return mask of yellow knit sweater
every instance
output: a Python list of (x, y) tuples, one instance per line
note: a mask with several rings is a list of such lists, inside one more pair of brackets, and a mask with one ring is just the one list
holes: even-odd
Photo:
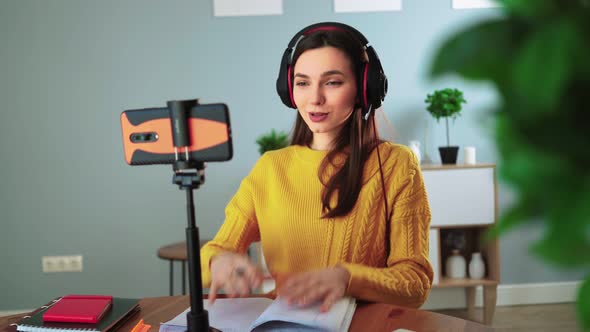
[(265, 153), (256, 164), (226, 208), (226, 219), (214, 239), (201, 249), (202, 278), (204, 287), (209, 287), (211, 280), (209, 262), (214, 255), (225, 250), (244, 253), (252, 242), (261, 241), (263, 252), (271, 275), (300, 272), (340, 265), (347, 269), (351, 276), (346, 294), (364, 300), (418, 307), (426, 300), (432, 283), (433, 271), (428, 259), (429, 227), (431, 216), (421, 172), (415, 157), (407, 147), (386, 142), (379, 146), (389, 211), (394, 210), (387, 235), (379, 162), (375, 151), (371, 154), (363, 173), (363, 186), (353, 210), (345, 217), (322, 219), (321, 195), (323, 186), (318, 177), (318, 169), (327, 152), (314, 150), (301, 146), (293, 146)]

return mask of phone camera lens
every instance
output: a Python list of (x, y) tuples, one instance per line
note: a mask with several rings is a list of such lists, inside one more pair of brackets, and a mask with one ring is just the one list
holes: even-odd
[(158, 136), (156, 133), (152, 132), (150, 133), (135, 133), (130, 135), (130, 140), (135, 143), (139, 143), (154, 142), (158, 140)]

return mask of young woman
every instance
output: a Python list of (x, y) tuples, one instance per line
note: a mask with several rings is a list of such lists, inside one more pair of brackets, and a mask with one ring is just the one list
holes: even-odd
[(353, 28), (339, 23), (319, 23), (303, 29), (292, 40), (283, 57), (276, 89), (285, 104), (298, 110), (291, 145), (286, 148), (265, 153), (256, 164), (226, 208), (226, 219), (214, 239), (201, 249), (203, 287), (210, 287), (209, 301), (214, 301), (219, 290), (223, 289), (230, 297), (246, 296), (262, 282), (262, 272), (244, 253), (252, 242), (260, 241), (269, 271), (278, 283), (276, 294), (289, 302), (304, 306), (320, 302), (322, 310), (328, 310), (334, 302), (346, 295), (364, 300), (418, 307), (427, 299), (434, 274), (428, 259), (430, 212), (418, 161), (407, 147), (380, 140), (376, 129), (373, 109), (380, 106), (386, 92), (387, 82), (377, 56), (362, 34)]

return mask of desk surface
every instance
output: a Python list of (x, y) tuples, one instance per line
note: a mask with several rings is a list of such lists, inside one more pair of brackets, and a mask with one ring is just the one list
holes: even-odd
[[(349, 331), (381, 331), (390, 332), (400, 328), (421, 332), (434, 331), (494, 331), (494, 329), (477, 323), (453, 317), (427, 311), (413, 309), (378, 303), (358, 303)], [(170, 297), (144, 298), (140, 302), (141, 311), (120, 328), (119, 331), (130, 331), (135, 324), (142, 318), (146, 324), (152, 325), (151, 331), (158, 331), (160, 322), (164, 322), (171, 319), (184, 310), (189, 306), (188, 296), (172, 296)], [(0, 332), (13, 332), (17, 329), (8, 325), (18, 321), (22, 315), (0, 317)]]

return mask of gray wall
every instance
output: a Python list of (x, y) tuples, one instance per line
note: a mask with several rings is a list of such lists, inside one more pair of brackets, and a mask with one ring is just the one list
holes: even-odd
[[(279, 59), (290, 37), (303, 26), (320, 21), (335, 20), (351, 24), (363, 32), (378, 51), (390, 80), (390, 92), (383, 110), (391, 121), (390, 136), (402, 143), (414, 138), (428, 143), (429, 154), (437, 160), (436, 147), (444, 142), (444, 127), (435, 123), (424, 110), (423, 97), (434, 89), (452, 85), (463, 89), (469, 102), (463, 116), (452, 126), (452, 141), (460, 145), (475, 145), (479, 161), (496, 162), (486, 111), (497, 99), (492, 89), (484, 84), (469, 84), (451, 76), (433, 83), (424, 76), (436, 45), (460, 26), (497, 13), (494, 9), (453, 11), (449, 1), (406, 0), (402, 12), (350, 14), (333, 14), (332, 1), (300, 0), (285, 1), (283, 16), (220, 18), (212, 17), (212, 1), (108, 0), (99, 1), (69, 0), (0, 0), (0, 198), (0, 310), (32, 308), (64, 293), (104, 293), (132, 297), (167, 296), (168, 264), (155, 256), (158, 246), (183, 239), (186, 220), (184, 194), (171, 184), (171, 168), (162, 166), (128, 167), (123, 160), (119, 116), (124, 109), (164, 105), (167, 100), (201, 97), (202, 102), (225, 102), (230, 106), (234, 137), (235, 157), (229, 162), (208, 165), (207, 182), (196, 194), (197, 221), (203, 238), (212, 237), (223, 220), (223, 208), (258, 157), (254, 139), (271, 128), (289, 130), (295, 113), (282, 106), (274, 90)], [(501, 240), (503, 283), (524, 283), (580, 279), (581, 274), (551, 271), (527, 254), (527, 242), (539, 236), (540, 228), (517, 230)], [(41, 255), (84, 255), (84, 273), (41, 273)], [(501, 193), (502, 207), (511, 200)]]

